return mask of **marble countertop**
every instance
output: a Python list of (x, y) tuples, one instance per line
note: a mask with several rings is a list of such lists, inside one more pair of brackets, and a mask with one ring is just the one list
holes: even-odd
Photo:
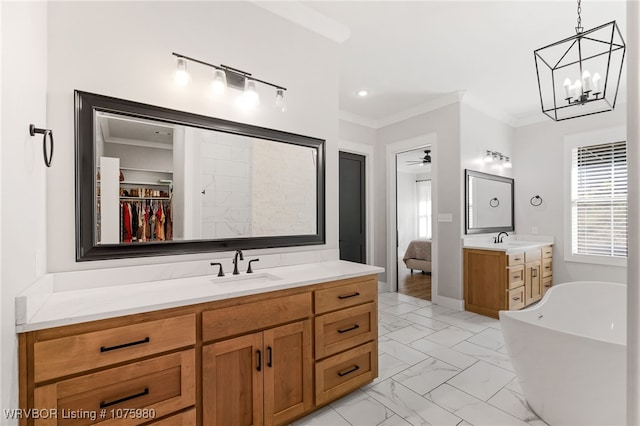
[[(201, 303), (298, 287), (330, 281), (380, 273), (384, 272), (384, 268), (337, 260), (262, 269), (256, 270), (254, 274), (228, 275), (219, 279), (215, 274), (210, 275), (171, 279), (66, 291), (54, 291), (48, 294), (32, 294), (23, 297), (39, 298), (38, 307), (31, 315), (16, 312), (16, 329), (17, 333), (104, 319)], [(16, 306), (26, 305), (28, 301), (24, 300)]]
[(554, 244), (553, 237), (538, 237), (534, 239), (527, 239), (526, 237), (514, 236), (515, 237), (505, 238), (503, 243), (494, 243), (492, 239), (469, 238), (464, 240), (463, 244), (463, 248), (500, 251), (503, 251), (508, 254), (519, 253), (525, 251), (542, 247)]

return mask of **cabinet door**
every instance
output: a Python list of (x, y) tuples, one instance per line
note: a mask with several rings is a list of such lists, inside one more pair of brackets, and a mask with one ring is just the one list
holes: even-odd
[(262, 333), (260, 332), (204, 346), (202, 350), (202, 361), (203, 377), (202, 388), (203, 424), (208, 426), (221, 425), (261, 425), (263, 413), (263, 374)]
[(542, 299), (541, 261), (535, 261), (533, 262), (527, 262), (525, 269), (525, 305), (528, 305)]
[(313, 393), (312, 373), (313, 369), (311, 322), (309, 319), (278, 327), (264, 331), (264, 407), (265, 425), (282, 424), (298, 416), (311, 408)]

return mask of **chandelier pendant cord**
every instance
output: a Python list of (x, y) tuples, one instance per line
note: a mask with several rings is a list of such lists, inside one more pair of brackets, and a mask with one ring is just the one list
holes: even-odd
[(581, 0), (577, 0), (577, 13), (578, 17), (577, 18), (577, 22), (576, 33), (579, 34), (583, 32), (583, 28), (581, 24)]

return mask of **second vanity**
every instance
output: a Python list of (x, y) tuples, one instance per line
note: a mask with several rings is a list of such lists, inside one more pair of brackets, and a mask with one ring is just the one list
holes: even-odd
[(464, 288), (465, 310), (487, 316), (498, 318), (499, 310), (518, 310), (540, 300), (553, 283), (553, 239), (540, 238), (540, 240), (518, 240), (514, 239), (499, 243), (477, 239), (469, 239), (464, 242)]
[(52, 293), (37, 302), (37, 309), (18, 326), (19, 352), (20, 408), (38, 410), (40, 419), (21, 419), (21, 425), (77, 425), (100, 424), (173, 426), (177, 425), (286, 424), (372, 381), (378, 375), (377, 354), (377, 274), (381, 268), (338, 261), (273, 268), (225, 278), (207, 276)]

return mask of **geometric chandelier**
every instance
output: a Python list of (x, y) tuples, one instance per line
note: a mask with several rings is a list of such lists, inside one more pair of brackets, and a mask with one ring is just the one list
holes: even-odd
[(576, 35), (538, 49), (534, 52), (542, 112), (555, 121), (559, 121), (613, 110), (617, 99), (626, 48), (616, 20), (584, 32), (581, 23), (581, 1), (578, 0)]
[(177, 53), (173, 52), (172, 55), (177, 57), (177, 67), (175, 75), (176, 84), (180, 86), (184, 86), (188, 84), (191, 77), (187, 70), (187, 61), (193, 62), (208, 67), (212, 69), (211, 86), (211, 90), (214, 95), (224, 95), (228, 87), (240, 90), (243, 93), (239, 100), (241, 106), (249, 109), (258, 105), (260, 99), (257, 89), (257, 83), (273, 87), (275, 90), (275, 100), (274, 105), (282, 112), (286, 111), (286, 103), (284, 99), (284, 93), (287, 89), (285, 87), (263, 80), (257, 78), (250, 73), (222, 64), (216, 65)]

